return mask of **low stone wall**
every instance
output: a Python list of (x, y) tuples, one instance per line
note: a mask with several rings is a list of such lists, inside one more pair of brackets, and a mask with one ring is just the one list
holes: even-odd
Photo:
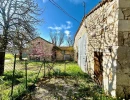
[[(75, 59), (77, 59), (78, 47), (78, 40), (85, 34), (87, 35), (86, 42), (87, 40), (86, 49), (86, 54), (87, 54), (86, 58), (87, 72), (91, 74), (92, 76), (94, 75), (95, 65), (94, 56), (94, 52), (102, 52), (103, 54), (102, 61), (103, 71), (102, 76), (103, 74), (103, 86), (106, 93), (106, 94), (110, 95), (114, 97), (119, 96), (128, 98), (130, 95), (130, 45), (130, 0), (105, 0), (103, 2), (98, 5), (90, 14), (86, 15), (83, 20), (77, 33), (75, 37), (74, 47), (75, 51)], [(105, 1), (107, 2), (103, 3)]]

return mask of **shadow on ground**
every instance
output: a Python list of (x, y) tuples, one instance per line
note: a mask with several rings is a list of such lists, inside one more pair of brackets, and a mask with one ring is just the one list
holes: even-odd
[[(20, 99), (22, 100), (101, 100), (101, 99), (103, 96), (101, 88), (97, 86), (97, 85), (93, 83), (92, 79), (89, 77), (84, 75), (84, 79), (83, 77), (66, 76), (58, 77), (44, 78), (40, 79), (38, 83), (36, 85), (35, 90), (25, 96)], [(106, 95), (105, 97), (107, 98)], [(100, 93), (100, 97), (99, 95)]]

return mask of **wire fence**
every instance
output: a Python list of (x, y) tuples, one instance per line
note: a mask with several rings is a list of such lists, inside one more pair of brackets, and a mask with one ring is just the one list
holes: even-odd
[(17, 60), (16, 54), (15, 56), (14, 54), (14, 59), (12, 60), (5, 60), (4, 75), (2, 76), (0, 76), (0, 100), (11, 100), (9, 99), (13, 100), (17, 99), (20, 95), (22, 96), (24, 92), (25, 94), (29, 91), (35, 87), (35, 84), (38, 80), (38, 78), (45, 76), (45, 60), (41, 62), (35, 61), (30, 61), (26, 60), (22, 61)]
[[(106, 100), (107, 96), (102, 95), (102, 91), (100, 87), (95, 84), (93, 79), (86, 74), (82, 72), (75, 62), (55, 62), (57, 61), (48, 62), (44, 59), (43, 61), (32, 60), (34, 61), (28, 60), (21, 61), (17, 60), (17, 58), (15, 54), (13, 60), (5, 60), (5, 66), (4, 75), (0, 77), (0, 100), (35, 100), (39, 99), (46, 100), (78, 100), (82, 99), (84, 100), (88, 99), (101, 98), (104, 96)], [(101, 94), (98, 98), (95, 94)]]
[[(54, 68), (54, 67), (56, 63), (55, 61), (51, 61), (49, 62), (44, 59), (43, 61), (35, 60), (27, 60), (19, 61), (16, 54), (15, 54), (13, 59), (5, 59), (4, 73), (1, 77), (0, 75), (0, 100), (19, 100), (22, 96), (27, 94), (29, 92), (34, 90), (36, 86), (36, 84), (39, 80), (39, 79), (44, 77), (45, 78), (49, 78), (53, 76), (52, 74), (53, 72), (54, 76), (60, 76), (60, 72), (59, 70)], [(64, 72), (66, 72), (66, 63), (62, 63), (64, 67)]]

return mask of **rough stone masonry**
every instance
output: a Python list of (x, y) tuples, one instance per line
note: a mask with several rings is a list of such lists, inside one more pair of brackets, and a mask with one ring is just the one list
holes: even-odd
[[(86, 51), (85, 54), (86, 54), (85, 59), (87, 60), (84, 60), (86, 64), (83, 66), (82, 70), (88, 73), (93, 76), (94, 75), (95, 67), (95, 53), (100, 51), (103, 55), (101, 61), (102, 59), (101, 65), (103, 68), (102, 76), (103, 76), (102, 82), (105, 93), (114, 97), (118, 96), (116, 97), (130, 98), (130, 0), (102, 0), (102, 2), (97, 5), (91, 12), (84, 17), (76, 34), (75, 37), (74, 47), (75, 51), (75, 60), (78, 61), (82, 61), (82, 56), (79, 52), (82, 46), (84, 46)], [(80, 46), (80, 39), (86, 35), (85, 41), (85, 45), (84, 45)]]

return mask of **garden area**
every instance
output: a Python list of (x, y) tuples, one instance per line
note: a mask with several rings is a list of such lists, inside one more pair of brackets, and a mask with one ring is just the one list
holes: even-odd
[[(63, 62), (48, 62), (42, 61), (44, 62), (32, 61), (20, 61), (16, 59), (15, 70), (14, 72), (14, 63), (13, 56), (14, 55), (6, 55), (5, 66), (5, 71), (4, 75), (0, 77), (0, 94), (1, 100), (11, 100), (9, 99), (16, 100), (116, 100), (104, 94), (104, 92), (100, 87), (96, 85), (91, 77), (87, 74), (82, 72), (79, 66), (74, 62), (67, 62), (69, 61)], [(14, 77), (13, 74), (13, 72), (14, 73)]]

